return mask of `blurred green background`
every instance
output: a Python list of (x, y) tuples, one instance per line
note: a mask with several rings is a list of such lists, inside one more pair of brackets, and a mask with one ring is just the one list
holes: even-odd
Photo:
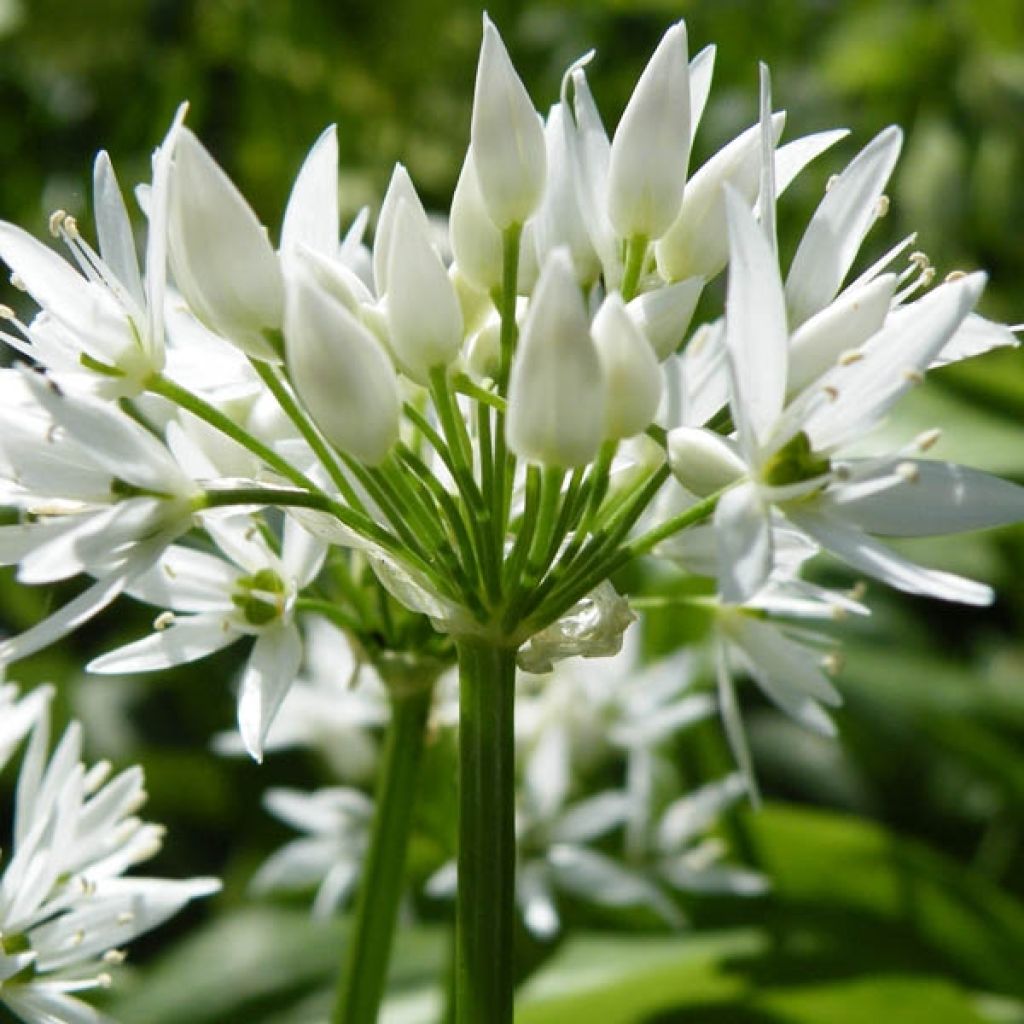
[[(912, 545), (922, 560), (990, 581), (1001, 595), (995, 607), (980, 612), (871, 590), (872, 621), (847, 627), (840, 745), (804, 735), (750, 694), (749, 719), (768, 810), (732, 820), (725, 831), (777, 884), (772, 898), (751, 903), (696, 901), (688, 908), (695, 927), (681, 938), (648, 932), (644, 922), (574, 915), (579, 936), (554, 952), (528, 987), (520, 1015), (523, 1022), (695, 1022), (1024, 1021), (1024, 529)], [(344, 210), (378, 202), (395, 160), (405, 162), (430, 208), (445, 208), (466, 147), (481, 9), (437, 0), (379, 3), (318, 0), (0, 0), (0, 215), (43, 235), (49, 211), (60, 206), (87, 221), (91, 156), (108, 148), (124, 184), (148, 179), (149, 157), (182, 97), (191, 100), (189, 120), (275, 233), (292, 178), (313, 138), (330, 121), (339, 124)], [(1024, 4), (1017, 0), (840, 3), (827, 0), (502, 2), (489, 7), (540, 110), (554, 101), (564, 65), (593, 46), (599, 52), (590, 77), (607, 125), (614, 124), (652, 47), (672, 19), (686, 17), (692, 52), (712, 41), (719, 47), (715, 83), (692, 166), (755, 119), (758, 59), (771, 64), (776, 105), (789, 111), (787, 138), (832, 126), (850, 127), (853, 136), (819, 162), (788, 192), (779, 211), (784, 259), (831, 175), (879, 129), (895, 121), (907, 131), (904, 153), (891, 187), (892, 211), (869, 238), (869, 260), (912, 229), (940, 272), (983, 267), (992, 275), (981, 311), (1012, 324), (1024, 320)], [(86, 631), (8, 673), (20, 681), (59, 681), (62, 713), (83, 717), (93, 756), (142, 761), (148, 773), (151, 816), (171, 827), (159, 868), (173, 874), (222, 872), (226, 892), (137, 947), (113, 1005), (127, 1023), (317, 1021), (345, 924), (309, 925), (303, 904), (256, 905), (244, 891), (253, 868), (288, 835), (259, 809), (266, 786), (327, 784), (328, 770), (310, 755), (274, 756), (262, 768), (210, 754), (209, 737), (233, 723), (235, 654), (208, 659), (189, 672), (124, 680), (80, 677), (84, 660), (148, 629), (152, 611), (121, 605)], [(946, 434), (936, 453), (1024, 481), (1024, 354), (1006, 351), (939, 373), (901, 409), (891, 429), (905, 436), (935, 425)], [(394, 1020), (412, 1020), (445, 950), (443, 914), (405, 931), (395, 972)], [(56, 595), (14, 586), (9, 572), (0, 585), (0, 618), (11, 631), (36, 621)], [(700, 633), (700, 622), (658, 615), (647, 630), (652, 652)], [(826, 566), (830, 583), (848, 579)]]

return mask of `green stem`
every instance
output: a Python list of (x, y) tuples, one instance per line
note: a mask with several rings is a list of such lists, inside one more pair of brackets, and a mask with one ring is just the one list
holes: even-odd
[(626, 259), (621, 291), (623, 300), (627, 302), (635, 297), (647, 252), (649, 239), (641, 234), (628, 239), (626, 250)]
[(431, 702), (432, 686), (426, 685), (407, 691), (392, 689), (392, 718), (387, 737), (376, 794), (375, 818), (361, 881), (354, 920), (331, 1024), (375, 1024), (384, 992), (391, 947), (400, 901), (427, 717)]
[(319, 488), (307, 477), (269, 447), (245, 430), (214, 406), (159, 374), (155, 374), (146, 381), (146, 390), (165, 398), (217, 429), (259, 458), (278, 473), (296, 485), (310, 491), (319, 492)]
[(513, 722), (515, 667), (515, 649), (467, 638), (456, 641), (460, 672), (459, 780), (460, 800), (458, 866), (456, 997), (458, 1024), (511, 1024), (514, 981), (515, 863)]

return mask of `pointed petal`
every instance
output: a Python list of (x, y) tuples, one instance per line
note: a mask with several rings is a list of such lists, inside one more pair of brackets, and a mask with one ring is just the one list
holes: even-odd
[(972, 313), (966, 318), (932, 363), (930, 368), (934, 368), (983, 354), (995, 348), (1018, 347), (1020, 342), (1014, 333), (1006, 326)]
[(730, 246), (730, 265), (727, 300), (726, 343), (733, 369), (735, 388), (733, 407), (742, 445), (748, 449), (757, 448), (766, 441), (782, 410), (785, 397), (788, 337), (784, 299), (775, 256), (743, 199), (727, 187), (726, 198)]
[(101, 151), (94, 162), (93, 177), (94, 214), (96, 223), (100, 255), (140, 309), (146, 307), (133, 233), (121, 190), (107, 151)]
[(902, 461), (896, 469), (880, 478), (858, 479), (856, 484), (839, 487), (825, 496), (840, 516), (868, 533), (890, 536), (928, 536), (984, 529), (1024, 521), (1024, 487), (984, 472), (944, 461), (915, 459)]
[(904, 592), (967, 604), (983, 606), (993, 603), (994, 595), (990, 587), (952, 574), (919, 566), (854, 526), (845, 523), (834, 517), (821, 515), (803, 509), (786, 511), (788, 516), (827, 550), (851, 566)]
[(772, 549), (770, 523), (768, 511), (755, 484), (748, 482), (727, 491), (718, 502), (713, 522), (718, 549), (719, 583), (722, 597), (727, 603), (740, 604), (752, 596), (763, 585), (772, 568)]
[(890, 126), (873, 139), (851, 162), (828, 191), (813, 216), (794, 256), (786, 283), (786, 300), (791, 326), (795, 328), (830, 302), (837, 293), (859, 251), (862, 241), (878, 215), (878, 203), (894, 167), (902, 144), (902, 134), (896, 126)]
[(278, 710), (298, 672), (302, 654), (302, 643), (297, 629), (291, 623), (264, 631), (257, 639), (243, 675), (238, 708), (239, 729), (247, 749), (254, 760), (262, 761), (264, 740)]
[(138, 641), (123, 646), (93, 659), (87, 666), (87, 671), (97, 674), (128, 674), (155, 671), (196, 661), (233, 643), (241, 634), (231, 627), (230, 621), (220, 615), (198, 615), (191, 617), (175, 619), (172, 624)]
[(290, 195), (283, 219), (280, 248), (285, 259), (291, 259), (300, 244), (323, 256), (333, 259), (337, 254), (339, 239), (338, 158), (337, 128), (331, 124), (321, 134), (311, 148), (297, 176)]
[(832, 400), (818, 406), (807, 418), (803, 426), (816, 449), (826, 451), (862, 434), (875, 425), (906, 391), (917, 382), (949, 340), (978, 300), (986, 280), (984, 274), (977, 273), (939, 286), (911, 305), (890, 315), (885, 324), (861, 349), (862, 358), (848, 366), (839, 366), (820, 379), (821, 388), (832, 396)]

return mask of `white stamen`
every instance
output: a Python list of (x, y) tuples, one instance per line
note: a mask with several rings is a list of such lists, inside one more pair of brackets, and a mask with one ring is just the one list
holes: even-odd
[(153, 626), (154, 630), (162, 632), (171, 626), (175, 621), (175, 614), (171, 611), (163, 611), (154, 619)]
[(895, 468), (896, 474), (907, 483), (915, 483), (919, 481), (920, 477), (920, 470), (914, 463), (908, 462), (901, 462)]
[(924, 452), (932, 448), (940, 439), (942, 435), (942, 430), (938, 428), (933, 428), (923, 432), (915, 438), (914, 445), (919, 451)]

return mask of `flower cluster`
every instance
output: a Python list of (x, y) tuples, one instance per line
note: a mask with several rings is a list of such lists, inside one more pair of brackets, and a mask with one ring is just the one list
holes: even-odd
[[(126, 593), (160, 609), (152, 635), (92, 662), (95, 672), (141, 672), (189, 662), (246, 636), (254, 640), (239, 692), (239, 732), (255, 758), (301, 665), (301, 616), (326, 613), (373, 653), (411, 651), (451, 660), (451, 640), (518, 651), (522, 667), (545, 671), (560, 657), (614, 653), (633, 615), (607, 579), (631, 559), (653, 553), (716, 581), (723, 706), (738, 759), (746, 764), (729, 667), (740, 663), (787, 713), (824, 732), (838, 694), (806, 650), (773, 623), (776, 616), (828, 617), (863, 606), (800, 580), (802, 563), (822, 548), (862, 572), (910, 593), (979, 604), (992, 600), (988, 587), (910, 562), (878, 538), (976, 529), (1024, 518), (1024, 489), (982, 473), (922, 457), (939, 438), (933, 431), (896, 450), (863, 455), (863, 438), (932, 367), (1017, 341), (1010, 331), (973, 313), (985, 275), (953, 273), (940, 285), (921, 253), (896, 268), (912, 237), (848, 282), (870, 227), (889, 207), (885, 189), (902, 144), (899, 129), (887, 128), (832, 179), (783, 276), (776, 241), (776, 200), (800, 172), (846, 133), (823, 132), (780, 145), (786, 114), (773, 110), (767, 71), (762, 68), (760, 118), (690, 175), (690, 151), (712, 83), (713, 46), (691, 58), (682, 21), (663, 35), (610, 138), (587, 84), (588, 54), (566, 70), (559, 99), (543, 119), (534, 107), (493, 24), (485, 16), (467, 153), (443, 234), (427, 214), (407, 171), (396, 165), (369, 244), (365, 212), (340, 236), (336, 131), (329, 127), (314, 144), (293, 185), (276, 248), (258, 216), (178, 114), (154, 156), (152, 182), (137, 193), (149, 222), (143, 266), (111, 161), (101, 152), (93, 176), (97, 248), (61, 210), (49, 225), (74, 257), (72, 264), (13, 224), (0, 224), (0, 256), (40, 309), (26, 321), (4, 306), (4, 338), (28, 365), (0, 371), (0, 492), (22, 521), (0, 529), (0, 557), (27, 583), (48, 584), (83, 573), (92, 580), (79, 596), (27, 632), (0, 642), (0, 662), (12, 662), (58, 639)], [(729, 266), (725, 315), (695, 329), (690, 322), (705, 285)]]
[(164, 830), (135, 816), (145, 801), (142, 770), (136, 766), (114, 775), (108, 761), (88, 767), (81, 760), (81, 727), (72, 722), (52, 753), (48, 753), (50, 687), (39, 688), (20, 698), (14, 685), (0, 685), (0, 771), (27, 735), (15, 796), (14, 824), (0, 883), (0, 1004), (29, 1024), (63, 1021), (88, 1024), (106, 1019), (78, 998), (78, 994), (111, 985), (110, 969), (125, 960), (124, 945), (170, 918), (191, 900), (217, 892), (220, 882), (205, 878), (177, 881), (124, 875), (126, 871), (157, 854)]

